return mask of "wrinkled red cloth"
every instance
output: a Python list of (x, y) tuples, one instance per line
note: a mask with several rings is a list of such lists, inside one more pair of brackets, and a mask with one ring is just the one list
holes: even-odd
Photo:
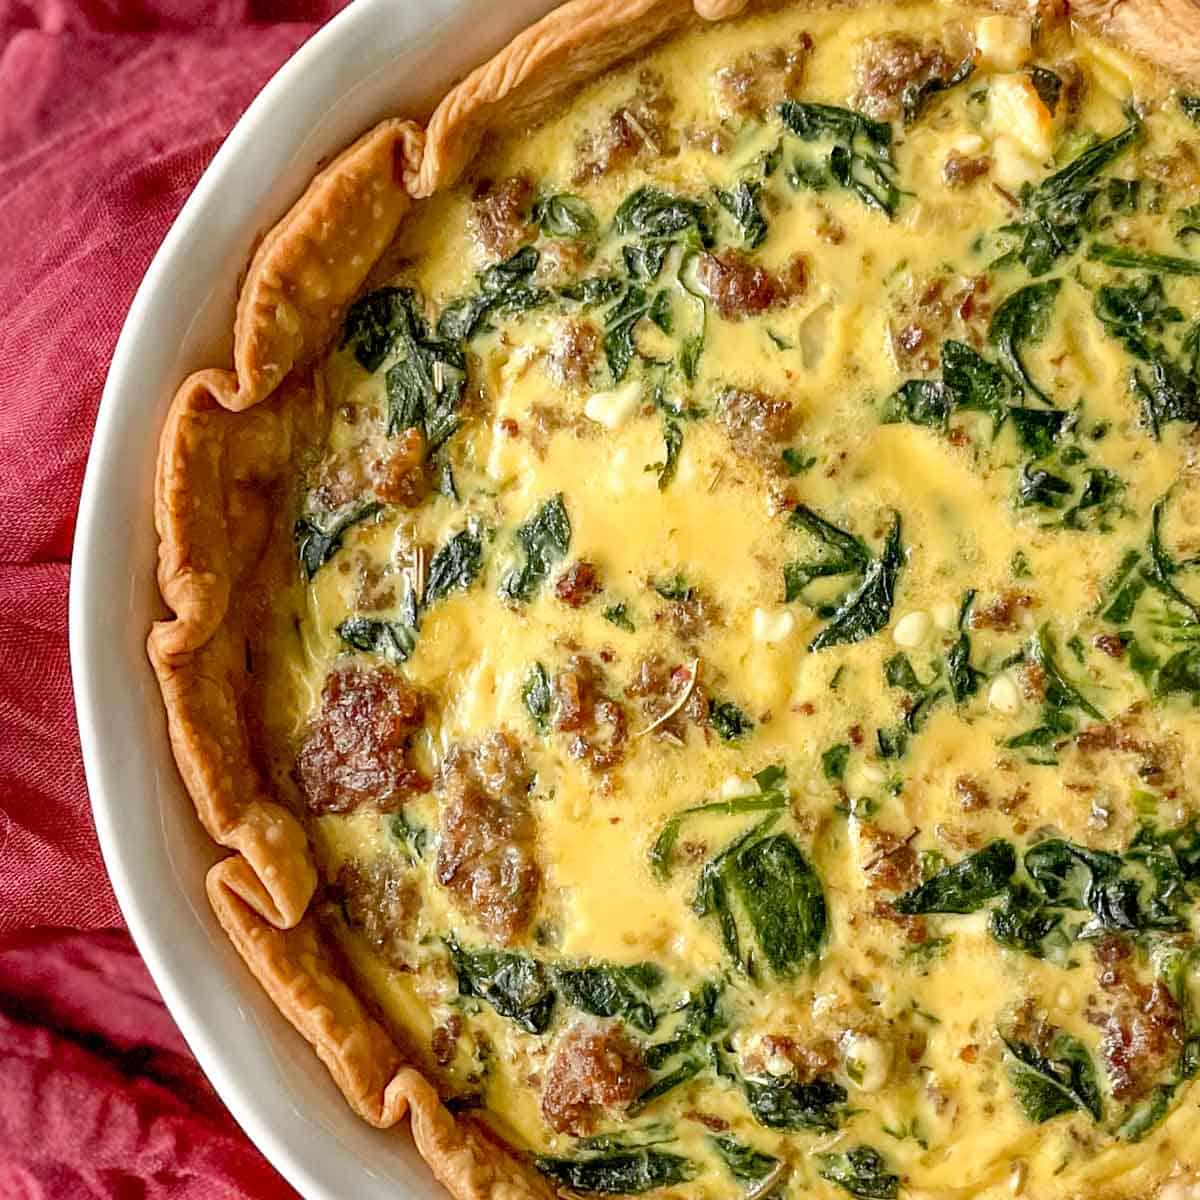
[(257, 91), (302, 41), (346, 0), (0, 0), (0, 1196), (7, 1200), (275, 1198), (294, 1195), (235, 1127), (190, 1056), (123, 929), (91, 824), (71, 698), (67, 648), (68, 563), (80, 484), (107, 365), (133, 294), (157, 246), (220, 142)]

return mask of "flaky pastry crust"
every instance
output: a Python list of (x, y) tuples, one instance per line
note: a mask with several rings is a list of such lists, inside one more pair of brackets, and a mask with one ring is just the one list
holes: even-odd
[[(286, 1019), (310, 1042), (354, 1111), (375, 1127), (390, 1127), (408, 1116), (417, 1149), (455, 1200), (545, 1200), (554, 1190), (470, 1116), (454, 1117), (345, 980), (309, 906), (317, 885), (317, 869), (302, 824), (274, 798), (253, 759), (244, 713), (243, 630), (230, 598), (253, 571), (267, 546), (275, 495), (321, 399), (306, 372), (331, 342), (348, 306), (390, 243), (413, 202), (450, 187), (461, 177), (487, 133), (532, 124), (587, 80), (694, 20), (722, 20), (742, 12), (749, 0), (571, 0), (529, 28), (447, 94), (423, 129), (410, 120), (386, 119), (324, 167), (284, 217), (262, 239), (250, 262), (237, 305), (232, 369), (199, 370), (184, 381), (170, 405), (160, 443), (155, 494), (159, 587), (172, 616), (153, 625), (147, 650), (161, 686), (174, 756), (203, 827), (217, 844), (234, 852), (210, 869), (206, 886), (213, 910), (240, 955)], [(1182, 77), (1200, 81), (1200, 7), (1195, 0), (1075, 0), (1068, 15), (1058, 0), (1039, 6), (1050, 20), (1075, 19)], [(1025, 10), (1020, 0), (981, 1), (980, 7)]]

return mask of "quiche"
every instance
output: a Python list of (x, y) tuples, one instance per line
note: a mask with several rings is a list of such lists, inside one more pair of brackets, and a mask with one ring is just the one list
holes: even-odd
[(156, 506), (165, 618), (149, 636), (179, 769), (207, 831), (228, 853), (207, 874), (210, 903), (247, 966), (324, 1062), (355, 1112), (381, 1128), (405, 1119), (438, 1179), (459, 1200), (578, 1196), (1183, 1200), (1200, 1195), (1200, 822), (1200, 95), (1200, 17), (1188, 0), (998, 10), (919, 2), (847, 7), (676, 0), (576, 0), (557, 9), (451, 91), (425, 124), (387, 119), (329, 164), (256, 250), (239, 297), (232, 368), (196, 372), (175, 395), (161, 441)]

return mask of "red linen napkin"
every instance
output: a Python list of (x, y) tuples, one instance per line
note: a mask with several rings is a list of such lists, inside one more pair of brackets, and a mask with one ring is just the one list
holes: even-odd
[(7, 1200), (274, 1198), (293, 1194), (242, 1136), (192, 1061), (124, 931), (100, 858), (89, 813), (70, 692), (66, 631), (68, 560), (84, 464), (108, 361), (135, 289), (171, 221), (234, 121), (283, 60), (345, 0), (0, 0), (0, 1196)]

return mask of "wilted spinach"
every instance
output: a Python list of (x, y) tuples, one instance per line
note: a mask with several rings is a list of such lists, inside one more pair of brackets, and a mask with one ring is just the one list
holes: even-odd
[(561, 493), (544, 503), (535, 514), (516, 529), (516, 540), (524, 554), (525, 563), (507, 573), (501, 583), (501, 593), (505, 598), (515, 601), (530, 601), (545, 581), (553, 565), (564, 557), (570, 547), (571, 527)]
[(1017, 865), (1016, 855), (1011, 843), (996, 839), (980, 850), (965, 856), (956, 863), (939, 870), (921, 884), (898, 897), (892, 904), (897, 912), (906, 915), (937, 913), (967, 914), (977, 911), (989, 900), (1005, 891)]
[(522, 690), (522, 700), (538, 732), (544, 734), (549, 733), (553, 694), (549, 677), (544, 666), (538, 661), (530, 669)]
[(899, 1193), (900, 1177), (887, 1169), (887, 1162), (879, 1151), (869, 1145), (861, 1144), (844, 1151), (825, 1153), (816, 1155), (818, 1173), (824, 1179), (840, 1187), (852, 1195), (867, 1200), (895, 1200)]
[(827, 624), (809, 643), (809, 651), (823, 650), (840, 643), (854, 643), (873, 636), (885, 628), (890, 618), (894, 602), (896, 581), (904, 559), (900, 538), (900, 516), (894, 513), (892, 525), (879, 556), (871, 559), (858, 586), (843, 598)]
[(864, 204), (891, 217), (897, 213), (902, 193), (896, 181), (896, 170), (892, 155), (893, 130), (890, 124), (878, 122), (845, 108), (789, 100), (780, 104), (777, 110), (786, 129), (805, 143), (833, 143), (825, 160), (799, 160), (788, 174), (793, 186), (824, 189), (830, 180), (857, 195)]
[(653, 1148), (639, 1149), (575, 1159), (540, 1156), (535, 1159), (536, 1168), (560, 1185), (575, 1192), (591, 1194), (632, 1195), (685, 1182), (694, 1175), (694, 1165), (684, 1156)]
[(462, 297), (448, 304), (440, 315), (437, 328), (440, 337), (452, 342), (465, 342), (484, 330), (489, 316), (520, 313), (544, 305), (552, 299), (552, 293), (545, 289), (533, 286), (531, 281), (540, 260), (539, 252), (533, 246), (524, 246), (507, 259), (488, 268), (476, 276), (477, 290), (473, 295)]
[(466, 950), (455, 939), (450, 937), (445, 940), (457, 976), (460, 995), (482, 999), (502, 1016), (515, 1022), (519, 1027), (532, 1034), (544, 1033), (551, 1021), (556, 998), (546, 970), (540, 962), (516, 952), (492, 950)]
[(298, 518), (294, 527), (294, 534), (300, 564), (307, 578), (311, 580), (322, 565), (328, 562), (342, 546), (344, 536), (350, 528), (375, 516), (382, 511), (383, 505), (377, 501), (351, 502), (331, 514), (304, 514)]
[(1051, 404), (1049, 398), (1033, 380), (1021, 356), (1022, 346), (1035, 346), (1041, 342), (1049, 328), (1050, 318), (1062, 284), (1061, 279), (1051, 279), (1021, 288), (1006, 297), (996, 310), (989, 326), (989, 340), (995, 348), (1000, 362), (1018, 388), (1026, 389), (1047, 405)]
[(571, 1006), (589, 1014), (602, 1017), (619, 1017), (644, 1033), (654, 1032), (660, 1018), (649, 997), (662, 986), (664, 978), (662, 970), (652, 963), (621, 965), (600, 963), (581, 966), (555, 969), (555, 977), (562, 999)]
[(619, 235), (631, 235), (656, 241), (692, 240), (699, 246), (707, 246), (712, 244), (711, 215), (706, 205), (700, 202), (676, 196), (652, 185), (643, 185), (630, 194), (621, 204), (614, 215), (614, 228)]
[(790, 527), (803, 530), (815, 539), (820, 549), (818, 557), (805, 561), (798, 561), (787, 564), (784, 569), (785, 602), (802, 599), (805, 588), (814, 580), (852, 574), (863, 575), (873, 559), (869, 549), (862, 539), (828, 522), (808, 506), (801, 504), (793, 511), (788, 522)]
[(967, 631), (969, 626), (968, 618), (975, 594), (972, 588), (966, 593), (960, 606), (958, 621), (959, 636), (946, 656), (946, 674), (954, 701), (960, 704), (976, 693), (985, 675), (971, 665), (971, 641)]
[(1041, 724), (1008, 740), (1005, 744), (1011, 748), (1048, 747), (1075, 729), (1075, 720), (1071, 712), (1078, 711), (1097, 720), (1104, 720), (1103, 713), (1085, 697), (1065, 676), (1055, 659), (1049, 632), (1044, 626), (1032, 639), (1029, 649), (1030, 660), (1041, 670), (1043, 682), (1043, 701)]
[[(786, 834), (768, 834), (778, 817), (777, 813), (739, 837), (703, 867), (692, 906), (697, 915), (714, 917), (720, 928), (724, 947), (739, 969), (754, 978), (760, 973), (756, 954), (761, 954), (777, 978), (788, 978), (817, 962), (828, 932), (827, 909), (822, 884), (798, 845)], [(753, 935), (754, 947), (744, 947), (739, 928), (739, 908)]]
[(734, 1177), (740, 1182), (752, 1184), (761, 1183), (778, 1170), (781, 1160), (757, 1150), (729, 1134), (721, 1134), (708, 1137), (708, 1141)]
[(728, 212), (740, 229), (743, 244), (750, 250), (761, 245), (768, 233), (768, 226), (759, 206), (761, 184), (741, 180), (730, 191), (716, 190), (716, 197), (722, 208)]
[(1200, 276), (1200, 260), (1139, 251), (1100, 242), (1093, 242), (1089, 245), (1087, 259), (1122, 269), (1151, 271), (1162, 274), (1176, 274), (1188, 276)]
[(1002, 228), (999, 232), (1012, 236), (1017, 244), (994, 265), (1005, 265), (1012, 261), (1020, 262), (1034, 277), (1046, 274), (1060, 258), (1074, 253), (1081, 245), (1089, 224), (1093, 207), (1101, 192), (1098, 176), (1139, 138), (1141, 121), (1134, 115), (1128, 126), (1114, 136), (1087, 149), (1065, 166), (1034, 187), (1028, 186), (1022, 190), (1023, 219)]
[(549, 237), (579, 240), (585, 240), (593, 236), (599, 227), (596, 216), (588, 203), (578, 196), (567, 193), (541, 194), (535, 201), (532, 212), (533, 219), (543, 234)]
[(377, 654), (394, 664), (403, 663), (411, 656), (416, 644), (416, 631), (410, 626), (399, 621), (358, 615), (347, 618), (336, 626), (337, 636), (350, 647), (361, 652)]
[(1009, 1076), (1019, 1105), (1029, 1120), (1039, 1124), (1074, 1110), (1088, 1112), (1096, 1122), (1103, 1118), (1103, 1105), (1094, 1065), (1087, 1050), (1080, 1041), (1063, 1031), (1057, 1031), (1046, 1055), (1027, 1043), (1003, 1038)]
[(790, 1131), (805, 1129), (832, 1131), (839, 1127), (847, 1097), (847, 1091), (831, 1078), (820, 1076), (805, 1083), (785, 1076), (764, 1081), (743, 1076), (737, 1070), (721, 1045), (715, 1042), (709, 1048), (716, 1074), (737, 1084), (742, 1091), (754, 1120), (766, 1128)]
[(778, 811), (786, 807), (789, 801), (786, 785), (786, 771), (782, 766), (776, 765), (766, 768), (754, 776), (759, 792), (748, 796), (702, 804), (682, 810), (669, 819), (653, 845), (649, 857), (651, 867), (661, 880), (669, 877), (672, 854), (682, 826), (690, 817), (700, 814), (734, 815), (758, 811)]
[(470, 529), (463, 529), (450, 537), (444, 545), (437, 550), (431, 559), (422, 604), (427, 606), (446, 596), (455, 589), (466, 590), (479, 574), (483, 563), (482, 543), (476, 532)]
[(709, 724), (722, 740), (728, 742), (736, 741), (743, 737), (753, 729), (754, 723), (744, 711), (731, 701), (710, 698), (708, 716)]
[(850, 754), (850, 746), (846, 743), (840, 743), (830, 747), (821, 755), (822, 772), (826, 780), (831, 783), (839, 783), (844, 777)]

